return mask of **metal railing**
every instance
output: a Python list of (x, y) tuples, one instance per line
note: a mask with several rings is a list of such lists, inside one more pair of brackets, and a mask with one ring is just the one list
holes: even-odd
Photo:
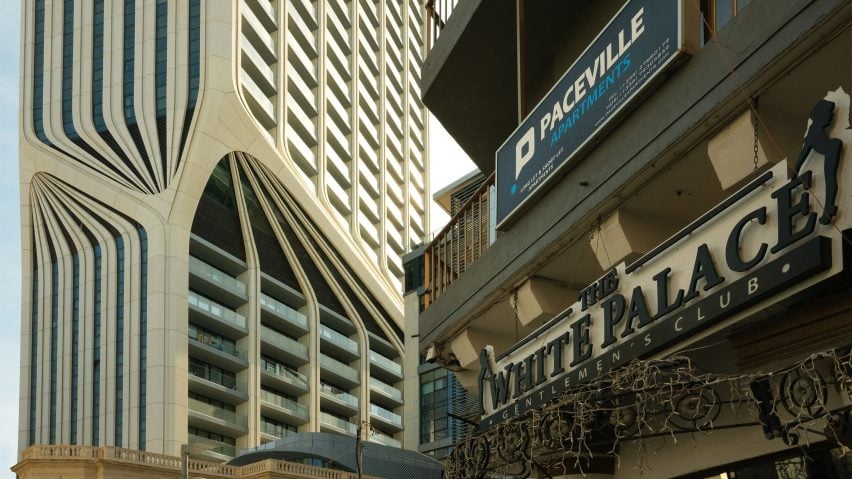
[(428, 53), (440, 35), (447, 21), (460, 0), (426, 0), (424, 5), (425, 9), (425, 14), (426, 53)]
[(467, 269), (488, 250), (491, 243), (490, 200), (490, 189), (494, 184), (495, 176), (493, 172), (471, 196), (440, 232), (436, 234), (424, 253), (424, 285), (423, 308), (427, 308)]

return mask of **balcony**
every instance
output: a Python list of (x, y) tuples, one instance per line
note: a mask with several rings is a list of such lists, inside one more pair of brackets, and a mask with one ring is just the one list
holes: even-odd
[(248, 400), (245, 383), (239, 382), (232, 376), (225, 374), (217, 368), (206, 365), (189, 362), (189, 389), (209, 397), (229, 403), (236, 403)]
[(396, 362), (374, 351), (370, 351), (369, 355), (372, 373), (378, 376), (382, 376), (384, 379), (392, 381), (398, 381), (403, 379), (402, 366)]
[(319, 331), (321, 342), (321, 349), (325, 351), (329, 351), (340, 357), (343, 357), (351, 361), (359, 358), (359, 346), (357, 342), (342, 334), (324, 325), (320, 325)]
[(309, 390), (306, 376), (282, 364), (271, 361), (262, 357), (260, 361), (261, 377), (264, 383), (268, 383), (283, 391), (293, 395), (301, 395)]
[(197, 258), (189, 256), (189, 284), (190, 288), (224, 303), (234, 308), (243, 304), (247, 301), (247, 289), (245, 284), (231, 275)]
[(402, 443), (399, 441), (385, 434), (377, 432), (373, 432), (368, 439), (369, 441), (389, 446), (398, 448), (402, 448)]
[(190, 397), (188, 400), (188, 408), (189, 412), (188, 416), (189, 424), (221, 434), (231, 436), (245, 434), (247, 431), (247, 418), (235, 412), (218, 407)]
[(261, 312), (277, 320), (276, 325), (282, 330), (290, 334), (297, 336), (305, 334), (309, 331), (307, 317), (303, 314), (292, 307), (273, 298), (262, 292), (260, 298)]
[(245, 350), (237, 347), (233, 342), (228, 341), (195, 330), (191, 328), (188, 334), (189, 355), (192, 357), (200, 359), (205, 362), (226, 370), (239, 370), (248, 367), (247, 360), (248, 356)]
[(188, 298), (190, 320), (206, 328), (234, 337), (241, 337), (247, 335), (246, 322), (246, 318), (242, 315), (233, 310), (214, 301), (204, 297), (192, 291), (189, 291)]
[(278, 439), (286, 437), (292, 434), (296, 434), (296, 432), (285, 428), (277, 424), (266, 421), (261, 417), (260, 424), (260, 432), (273, 438)]
[(325, 412), (320, 412), (320, 421), (322, 430), (327, 431), (336, 432), (352, 436), (357, 435), (357, 426), (345, 420)]
[(321, 353), (320, 358), (321, 377), (327, 378), (345, 387), (355, 387), (360, 384), (360, 378), (357, 370), (342, 362)]
[(389, 410), (374, 404), (370, 404), (370, 412), (371, 418), (378, 420), (381, 423), (400, 432), (403, 429), (401, 416)]
[(401, 406), (403, 403), (403, 399), (402, 392), (397, 388), (375, 378), (370, 378), (370, 389), (374, 394), (371, 395), (371, 400), (384, 406), (391, 408)]
[(264, 414), (272, 418), (288, 422), (294, 422), (298, 424), (303, 424), (308, 421), (308, 411), (305, 406), (291, 399), (279, 395), (267, 390), (261, 389), (260, 394), (261, 408)]
[(291, 363), (300, 365), (308, 362), (308, 351), (306, 346), (266, 326), (261, 326), (261, 351), (272, 350), (274, 354)]
[(321, 404), (323, 408), (333, 411), (342, 415), (349, 416), (356, 415), (359, 410), (359, 401), (357, 397), (335, 387), (325, 383), (320, 383), (320, 394)]
[(494, 173), (477, 188), (477, 190), (434, 238), (424, 253), (424, 309), (426, 309), (449, 288), (452, 283), (481, 256), (490, 248), (491, 240), (490, 188), (494, 185)]
[[(188, 434), (188, 444), (195, 444), (199, 443), (202, 444), (206, 451), (223, 457), (229, 459), (236, 456), (236, 446), (227, 444), (223, 442), (213, 440), (192, 434)], [(211, 444), (214, 447), (208, 448)]]

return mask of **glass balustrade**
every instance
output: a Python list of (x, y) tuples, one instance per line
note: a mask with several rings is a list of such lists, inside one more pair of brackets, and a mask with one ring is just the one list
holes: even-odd
[(268, 403), (286, 410), (299, 417), (307, 418), (307, 408), (295, 401), (279, 395), (267, 390), (260, 390), (260, 397), (261, 401)]
[(357, 426), (345, 420), (332, 415), (325, 412), (320, 412), (320, 418), (321, 422), (327, 425), (346, 432), (354, 436), (357, 432)]
[(261, 357), (261, 367), (263, 371), (276, 376), (292, 384), (306, 388), (308, 387), (306, 376), (286, 366), (276, 362), (271, 361)]
[(262, 341), (266, 342), (292, 354), (303, 358), (307, 358), (307, 347), (299, 342), (288, 337), (272, 329), (262, 325), (261, 330), (262, 335), (261, 337)]
[(358, 398), (351, 394), (325, 383), (320, 383), (320, 389), (321, 393), (328, 396), (336, 399), (357, 409), (359, 405)]
[(287, 436), (295, 433), (295, 432), (280, 425), (265, 421), (261, 418), (260, 425), (261, 432), (279, 438), (283, 438)]
[(402, 377), (402, 366), (394, 361), (380, 354), (370, 350), (370, 359), (371, 363), (375, 364), (381, 367), (386, 370), (391, 372), (400, 377)]
[(198, 363), (190, 362), (189, 367), (189, 373), (194, 376), (217, 384), (229, 389), (241, 392), (245, 392), (245, 384), (237, 382), (234, 376), (229, 374), (214, 366)]
[(246, 285), (234, 277), (203, 261), (190, 255), (189, 260), (189, 270), (191, 274), (202, 278), (238, 296), (246, 298)]
[(219, 337), (209, 335), (199, 331), (194, 330), (190, 327), (188, 334), (190, 340), (207, 346), (214, 349), (225, 353), (238, 359), (246, 360), (248, 356), (245, 350), (237, 347), (235, 343), (223, 339)]
[(222, 305), (190, 291), (188, 295), (188, 302), (190, 307), (218, 320), (233, 326), (236, 326), (242, 329), (246, 329), (246, 318), (242, 315)]
[(403, 443), (387, 435), (377, 432), (373, 433), (369, 436), (369, 440), (382, 444), (393, 447), (401, 448)]
[(370, 378), (370, 385), (371, 389), (378, 391), (393, 399), (397, 401), (402, 402), (402, 392), (398, 389), (375, 378)]
[(188, 410), (201, 414), (242, 426), (245, 426), (247, 422), (246, 417), (235, 412), (224, 409), (204, 402), (191, 397), (188, 400)]
[(261, 293), (260, 300), (261, 307), (278, 317), (287, 321), (295, 325), (301, 329), (307, 331), (307, 319), (305, 315), (293, 308), (265, 294)]
[(324, 354), (320, 354), (320, 363), (321, 367), (325, 368), (337, 374), (354, 382), (359, 382), (358, 374), (355, 369), (343, 363)]
[(195, 444), (199, 443), (202, 444), (205, 450), (213, 453), (231, 457), (236, 456), (236, 446), (227, 444), (190, 433), (188, 436), (188, 444)]
[(402, 426), (402, 420), (401, 416), (377, 405), (371, 403), (370, 407), (370, 411), (371, 415), (378, 417), (398, 426)]
[(357, 355), (359, 350), (357, 342), (334, 330), (324, 325), (320, 325), (320, 334), (322, 338), (343, 349)]

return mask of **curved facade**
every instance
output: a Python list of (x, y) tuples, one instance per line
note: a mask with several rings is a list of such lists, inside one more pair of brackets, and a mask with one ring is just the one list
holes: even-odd
[(360, 421), (370, 422), (377, 432), (370, 439), (400, 446), (402, 423), (401, 255), (429, 229), (426, 205), (425, 116), (416, 87), (419, 78), (421, 14), (416, 2), (268, 1), (213, 2), (152, 0), (43, 2), (25, 1), (22, 41), (21, 180), (23, 267), (22, 359), (19, 444), (102, 444), (177, 455), (182, 443), (204, 442), (224, 457), (296, 431), (326, 431), (352, 435)]

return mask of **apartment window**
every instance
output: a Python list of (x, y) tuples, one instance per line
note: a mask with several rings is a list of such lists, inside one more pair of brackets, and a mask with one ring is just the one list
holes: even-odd
[(146, 428), (147, 410), (146, 406), (147, 398), (147, 301), (148, 261), (147, 262), (148, 249), (147, 234), (143, 228), (139, 227), (138, 232), (140, 240), (140, 312), (139, 335), (139, 347), (140, 355), (139, 364), (140, 368), (139, 389), (139, 394), (138, 441), (140, 450), (146, 450)]
[(168, 5), (166, 0), (157, 0), (156, 9), (156, 31), (155, 54), (155, 90), (157, 118), (166, 116), (166, 108), (167, 94), (166, 90), (167, 70), (167, 34), (168, 12)]
[(102, 254), (100, 245), (94, 245), (94, 278), (93, 301), (94, 308), (93, 321), (93, 354), (92, 417), (92, 444), (97, 447), (100, 442), (100, 368), (101, 344), (101, 327), (102, 287)]
[(58, 311), (59, 301), (59, 282), (58, 263), (54, 260), (51, 266), (52, 289), (51, 290), (51, 318), (50, 341), (50, 393), (49, 444), (56, 444), (57, 407), (58, 341), (58, 325), (59, 315)]
[(210, 450), (212, 452), (232, 456), (236, 455), (236, 442), (234, 438), (203, 429), (191, 426), (188, 426), (189, 443), (202, 442), (207, 443), (212, 442), (220, 444), (220, 446)]
[(34, 11), (34, 41), (33, 50), (34, 54), (33, 63), (33, 127), (39, 140), (48, 145), (51, 145), (45, 134), (43, 123), (43, 105), (44, 45), (45, 27), (44, 23), (45, 11), (45, 4), (44, 0), (36, 0)]
[(75, 140), (79, 138), (73, 123), (73, 41), (74, 29), (73, 21), (74, 13), (74, 0), (65, 0), (63, 7), (63, 39), (62, 54), (63, 58), (62, 69), (62, 113), (63, 129), (65, 133), (71, 140)]
[(436, 369), (422, 374), (420, 378), (420, 406), (421, 412), (420, 443), (425, 444), (448, 438), (449, 422), (448, 413), (448, 391), (447, 372), (442, 369)]
[(126, 122), (131, 125), (136, 123), (134, 108), (134, 86), (135, 64), (135, 0), (125, 0), (124, 5), (124, 66), (123, 89), (123, 106)]
[[(38, 330), (39, 284), (38, 269), (34, 265), (33, 272), (31, 299), (31, 318), (30, 333), (31, 339), (30, 364), (29, 432), (29, 445), (35, 444), (37, 405), (37, 360)], [(33, 260), (34, 264), (38, 261), (34, 255)]]
[(80, 329), (79, 312), (80, 300), (79, 296), (80, 290), (80, 268), (79, 255), (75, 253), (72, 258), (72, 318), (71, 369), (71, 397), (70, 420), (70, 440), (71, 444), (78, 444), (78, 416), (79, 394), (78, 390), (79, 374), (79, 339)]
[(92, 85), (93, 119), (96, 130), (100, 133), (107, 131), (103, 115), (103, 63), (104, 41), (104, 0), (95, 0), (93, 5), (92, 62)]
[(123, 238), (119, 235), (116, 239), (117, 262), (116, 279), (116, 309), (115, 354), (115, 428), (114, 445), (121, 448), (123, 444), (123, 416), (124, 406), (123, 397), (124, 390), (123, 386), (124, 364), (124, 329), (125, 267), (124, 263), (125, 257), (125, 250)]
[(702, 36), (701, 40), (702, 45), (715, 36), (717, 32), (736, 16), (746, 7), (750, 0), (701, 0), (702, 30)]

